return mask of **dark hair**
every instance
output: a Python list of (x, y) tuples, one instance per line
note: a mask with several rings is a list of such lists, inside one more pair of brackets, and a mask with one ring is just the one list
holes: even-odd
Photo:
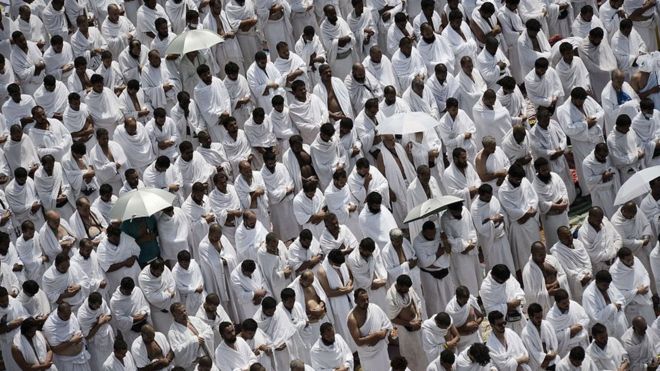
[(596, 273), (595, 277), (596, 283), (611, 283), (613, 279), (612, 278), (611, 274), (606, 270), (601, 270)]
[(402, 274), (398, 276), (396, 280), (396, 284), (397, 286), (401, 286), (409, 288), (412, 286), (412, 279), (406, 274)]
[(506, 265), (502, 264), (498, 264), (494, 266), (493, 267), (490, 273), (492, 277), (496, 278), (501, 281), (506, 281), (510, 278), (511, 274), (510, 270), (509, 269)]
[(491, 360), (489, 353), (489, 348), (483, 343), (474, 343), (469, 347), (468, 353), (476, 363), (482, 366), (486, 366)]
[(504, 314), (503, 314), (499, 311), (496, 310), (494, 311), (489, 312), (487, 317), (488, 319), (488, 321), (491, 325), (492, 326), (495, 322), (496, 321), (504, 318)]
[(280, 294), (281, 301), (285, 301), (286, 300), (295, 298), (295, 291), (291, 288), (287, 287), (282, 290)]
[(585, 358), (585, 351), (583, 347), (581, 346), (575, 346), (570, 350), (569, 355), (569, 359), (582, 362)]
[(529, 317), (530, 317), (535, 314), (540, 312), (541, 313), (543, 312), (543, 308), (537, 303), (533, 303), (528, 306), (528, 313)]
[(261, 305), (262, 309), (272, 309), (276, 308), (277, 304), (277, 302), (274, 297), (268, 296), (262, 300)]

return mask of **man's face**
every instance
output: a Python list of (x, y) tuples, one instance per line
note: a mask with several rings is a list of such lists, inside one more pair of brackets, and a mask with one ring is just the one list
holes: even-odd
[(370, 58), (373, 63), (380, 64), (382, 59), (382, 51), (378, 48), (372, 48), (370, 51)]
[(622, 89), (623, 83), (624, 83), (625, 75), (621, 73), (615, 73), (613, 77), (612, 78), (612, 84), (614, 88), (614, 89), (618, 91)]
[(337, 233), (340, 229), (340, 224), (339, 226), (338, 218), (334, 217), (336, 218), (329, 218), (325, 225), (329, 232), (333, 233)]
[(75, 111), (79, 111), (81, 103), (80, 99), (73, 99), (69, 101), (69, 106)]
[(574, 56), (572, 50), (566, 50), (562, 52), (561, 51), (561, 56), (565, 63), (570, 64), (571, 64)]
[(321, 337), (325, 344), (330, 345), (334, 343), (335, 341), (335, 333), (334, 328), (328, 328), (330, 329), (326, 329), (326, 331), (321, 334)]
[(550, 166), (548, 165), (544, 165), (539, 168), (537, 175), (540, 180), (547, 184), (551, 179), (552, 175), (551, 176)]
[(188, 317), (187, 312), (185, 307), (178, 307), (177, 309), (172, 312), (173, 318), (175, 322), (182, 323), (187, 323), (188, 319)]
[(392, 89), (390, 90), (388, 89), (384, 94), (386, 104), (391, 105), (395, 103), (396, 101), (396, 91)]
[(60, 54), (62, 52), (64, 43), (58, 43), (56, 44), (52, 44), (53, 51), (58, 54)]
[(518, 188), (520, 185), (522, 181), (522, 178), (516, 177), (509, 175), (508, 178), (509, 183), (515, 188)]
[(257, 66), (263, 70), (265, 70), (267, 65), (267, 58), (260, 58), (262, 59), (258, 59), (254, 62), (256, 62)]
[(490, 325), (492, 325), (493, 332), (497, 334), (504, 334), (506, 327), (506, 321), (504, 318), (500, 318)]
[(631, 32), (633, 27), (632, 26), (630, 27), (622, 27), (621, 26), (620, 31), (625, 37), (629, 37), (629, 36)]
[(456, 165), (459, 169), (464, 169), (466, 168), (468, 164), (467, 157), (467, 153), (465, 152), (461, 152), (458, 156), (454, 158), (454, 161)]
[(112, 58), (102, 58), (102, 62), (103, 66), (107, 69), (111, 68), (112, 62)]
[(458, 304), (462, 307), (466, 305), (469, 300), (469, 296), (463, 296), (457, 295), (456, 298)]
[(239, 171), (242, 177), (243, 176), (245, 179), (250, 180), (252, 177), (252, 170), (249, 164), (241, 163), (239, 166)]
[(20, 48), (22, 49), (26, 49), (27, 47), (27, 42), (26, 38), (22, 35), (20, 36), (14, 40), (15, 44)]
[(95, 302), (89, 302), (89, 308), (94, 311), (100, 308), (101, 307), (101, 303)]
[(191, 193), (191, 197), (195, 203), (200, 204), (202, 204), (205, 194), (204, 190), (196, 190), (198, 191), (194, 191)]
[(608, 291), (610, 284), (609, 282), (602, 281), (600, 282), (596, 282), (596, 285), (598, 289), (602, 292)]
[(120, 360), (123, 360), (125, 357), (128, 351), (127, 349), (121, 349), (119, 350), (115, 350), (114, 353), (115, 357)]
[(609, 151), (607, 147), (602, 147), (602, 149), (600, 150), (596, 150), (594, 151), (594, 155), (597, 160), (602, 163), (604, 163), (607, 161), (607, 157), (609, 153)]
[(108, 19), (113, 23), (117, 23), (120, 15), (120, 12), (119, 7), (115, 6), (110, 6), (108, 12)]
[(412, 50), (412, 43), (410, 42), (405, 42), (400, 48), (402, 54), (407, 57), (410, 57)]
[(93, 84), (92, 85), (92, 90), (96, 93), (102, 93), (104, 89), (104, 87), (103, 82), (97, 82)]
[(535, 67), (535, 73), (540, 77), (544, 76), (547, 71), (548, 68), (546, 67)]
[(564, 313), (570, 309), (570, 300), (569, 298), (565, 298), (556, 302), (558, 308)]
[(75, 67), (75, 72), (80, 75), (85, 74), (87, 69), (87, 65), (86, 63), (82, 63), (76, 66)]
[(461, 220), (462, 218), (462, 208), (451, 208), (453, 209), (449, 209), (449, 212), (454, 219)]
[(153, 276), (158, 278), (159, 277), (163, 274), (164, 270), (164, 268), (158, 267), (152, 267), (154, 266), (150, 267), (150, 271)]
[(630, 268), (632, 268), (634, 264), (634, 257), (631, 253), (631, 255), (623, 256), (625, 257), (620, 258), (621, 262), (626, 266)]
[(373, 252), (363, 248), (359, 248), (358, 251), (361, 257), (368, 261), (372, 256), (373, 254)]
[(643, 337), (646, 335), (647, 329), (647, 324), (643, 321), (633, 321), (632, 325), (634, 333), (638, 336)]
[(621, 212), (623, 217), (629, 220), (631, 220), (635, 218), (637, 213), (637, 208), (635, 204), (631, 204), (633, 205), (627, 205), (621, 208)]
[(356, 306), (361, 309), (363, 310), (367, 310), (368, 308), (369, 302), (369, 298), (367, 293), (363, 293), (357, 297), (356, 300)]
[(332, 139), (333, 138), (333, 134), (326, 133), (322, 132), (320, 132), (320, 139), (324, 141), (325, 142), (330, 142)]
[(23, 186), (26, 182), (27, 178), (27, 176), (18, 176), (20, 177), (16, 177), (16, 181), (19, 185)]
[(435, 239), (436, 233), (436, 229), (434, 226), (433, 228), (423, 229), (422, 231), (422, 235), (426, 240), (431, 241), (434, 239)]
[(380, 203), (367, 203), (367, 206), (370, 212), (374, 214), (380, 213), (380, 209), (381, 205)]
[(255, 215), (251, 214), (249, 214), (244, 218), (244, 222), (245, 226), (251, 229), (255, 227), (256, 223), (257, 220)]
[(159, 36), (163, 38), (168, 36), (168, 28), (167, 23), (162, 23), (160, 24), (159, 25), (157, 29), (158, 35)]
[(65, 273), (69, 271), (69, 266), (70, 264), (68, 260), (66, 260), (55, 266), (55, 269), (57, 269), (57, 271), (61, 273)]
[(36, 109), (33, 115), (34, 120), (39, 123), (43, 123), (47, 122), (47, 118), (46, 114), (44, 110), (40, 108), (39, 108), (37, 109)]
[(110, 141), (110, 137), (109, 134), (104, 133), (95, 138), (97, 142), (98, 142), (101, 147), (103, 147), (107, 146), (109, 141)]
[(491, 95), (482, 97), (482, 101), (484, 105), (490, 109), (494, 109), (493, 108), (496, 102), (496, 97), (494, 96), (489, 96)]
[(222, 191), (226, 190), (227, 182), (227, 177), (223, 176), (220, 176), (215, 183), (216, 188)]
[(617, 127), (616, 125), (616, 130), (621, 133), (623, 134), (627, 134), (629, 132), (630, 128), (631, 125), (618, 125)]
[(139, 183), (139, 175), (136, 173), (130, 173), (132, 174), (128, 175), (126, 179), (128, 184), (133, 188), (137, 187)]
[(83, 258), (87, 259), (90, 257), (91, 253), (93, 250), (93, 244), (89, 243), (81, 243), (79, 247), (79, 253)]
[(233, 325), (231, 325), (223, 329), (223, 330), (221, 334), (222, 337), (225, 342), (229, 344), (233, 344), (236, 340), (236, 336), (235, 329)]
[(358, 81), (359, 82), (364, 82), (366, 73), (364, 68), (360, 67), (361, 68), (354, 68), (352, 72), (354, 80)]
[(532, 259), (537, 265), (541, 266), (544, 264), (546, 257), (546, 253), (545, 249), (536, 248), (532, 251), (531, 255)]
[(29, 240), (33, 238), (34, 237), (35, 229), (33, 228), (24, 228), (26, 229), (22, 230), (22, 235), (25, 240)]
[(67, 321), (70, 319), (71, 315), (71, 311), (70, 307), (65, 307), (61, 310), (59, 309), (57, 310), (57, 314), (59, 318), (65, 321)]
[(137, 133), (137, 125), (135, 121), (133, 120), (127, 120), (124, 125), (126, 132), (131, 136), (135, 136)]
[(300, 85), (294, 90), (293, 91), (295, 98), (300, 101), (305, 101), (307, 93), (306, 88), (304, 85)]
[(607, 331), (604, 331), (603, 333), (597, 334), (593, 337), (594, 342), (601, 348), (603, 348), (607, 345), (608, 341), (608, 336)]
[(295, 304), (295, 297), (293, 298), (287, 298), (287, 299), (282, 301), (284, 307), (288, 310), (292, 310)]
[(575, 368), (580, 369), (581, 369), (582, 364), (583, 360), (577, 360), (569, 357), (569, 360), (572, 366), (573, 365)]
[(288, 45), (284, 45), (279, 49), (278, 50), (278, 56), (283, 59), (287, 60), (289, 59), (290, 53)]
[(161, 59), (158, 53), (149, 53), (148, 58), (148, 60), (151, 66), (155, 68), (159, 68), (161, 63)]
[(594, 36), (589, 35), (588, 38), (591, 44), (592, 44), (595, 46), (599, 46), (602, 41), (603, 38), (602, 37)]
[(336, 9), (333, 7), (329, 7), (325, 13), (326, 16), (329, 22), (334, 25), (337, 21), (338, 18), (337, 15)]

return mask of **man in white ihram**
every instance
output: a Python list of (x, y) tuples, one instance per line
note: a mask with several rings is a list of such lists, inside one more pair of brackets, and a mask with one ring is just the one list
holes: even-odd
[(362, 366), (366, 370), (387, 370), (389, 357), (387, 351), (387, 338), (392, 329), (392, 325), (389, 319), (381, 308), (375, 304), (369, 302), (368, 292), (363, 289), (357, 288), (354, 293), (354, 297), (356, 305), (354, 309), (350, 312), (347, 320), (350, 333), (358, 347), (358, 352)]
[(352, 371), (354, 363), (353, 355), (346, 342), (341, 335), (335, 333), (333, 324), (326, 322), (321, 325), (319, 338), (313, 346), (311, 350), (311, 361), (313, 369), (322, 370)]

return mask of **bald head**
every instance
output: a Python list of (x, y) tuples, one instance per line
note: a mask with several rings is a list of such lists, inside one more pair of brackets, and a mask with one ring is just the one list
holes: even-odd
[(49, 210), (45, 212), (45, 217), (47, 221), (59, 221), (60, 219), (60, 214), (58, 211), (54, 210)]

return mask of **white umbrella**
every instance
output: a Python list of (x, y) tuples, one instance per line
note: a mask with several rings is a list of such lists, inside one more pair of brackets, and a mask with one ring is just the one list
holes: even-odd
[(219, 43), (224, 42), (224, 39), (216, 33), (209, 30), (189, 30), (177, 36), (169, 45), (166, 51), (166, 54), (177, 54), (182, 55), (192, 51), (207, 49)]
[(432, 198), (427, 200), (420, 204), (415, 206), (407, 215), (403, 223), (409, 223), (417, 220), (422, 219), (445, 210), (449, 205), (460, 202), (464, 202), (465, 199), (454, 196), (448, 195), (444, 195), (437, 198)]
[(130, 191), (120, 196), (112, 208), (110, 213), (111, 219), (119, 220), (123, 221), (135, 218), (146, 217), (150, 216), (166, 208), (173, 206), (173, 202), (175, 198), (174, 194), (164, 190), (155, 188), (141, 188), (141, 189)]
[(621, 187), (618, 192), (614, 201), (614, 205), (621, 205), (651, 191), (649, 183), (653, 180), (660, 177), (660, 165), (641, 170), (630, 177)]
[(411, 134), (419, 132), (425, 132), (439, 125), (438, 121), (427, 113), (420, 112), (397, 113), (389, 117), (377, 127), (378, 134), (391, 134), (396, 135)]

